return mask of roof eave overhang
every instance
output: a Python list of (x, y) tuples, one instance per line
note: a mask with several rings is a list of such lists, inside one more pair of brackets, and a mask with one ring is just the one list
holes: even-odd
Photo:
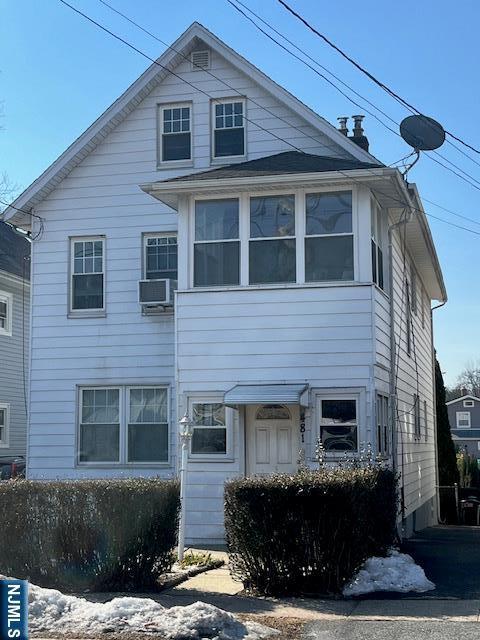
[(385, 178), (392, 174), (393, 170), (384, 168), (362, 169), (338, 171), (252, 176), (233, 178), (222, 178), (198, 179), (164, 182), (157, 182), (140, 185), (142, 190), (172, 208), (178, 210), (180, 198), (184, 196), (199, 195), (211, 195), (235, 192), (239, 193), (254, 190), (271, 190), (277, 188), (310, 186), (315, 184), (330, 185), (350, 185), (361, 178), (362, 183), (371, 183)]

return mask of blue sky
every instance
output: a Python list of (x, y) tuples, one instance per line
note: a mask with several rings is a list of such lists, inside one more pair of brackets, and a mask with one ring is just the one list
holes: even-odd
[[(149, 62), (82, 19), (57, 0), (0, 0), (0, 98), (3, 102), (0, 137), (0, 171), (6, 171), (12, 181), (25, 188), (145, 69)], [(290, 0), (293, 5), (330, 38), (420, 110), (440, 121), (446, 128), (480, 148), (480, 84), (476, 81), (479, 55), (478, 24), (480, 20), (480, 4), (475, 0), (463, 0), (459, 3), (443, 0), (404, 0), (402, 4), (372, 0), (321, 3), (316, 0)], [(180, 3), (149, 0), (108, 0), (112, 4), (167, 42), (171, 42), (196, 19), (327, 119), (335, 124), (337, 116), (354, 114), (360, 111), (329, 85), (260, 34), (224, 0), (184, 0)], [(480, 314), (478, 291), (480, 237), (430, 219), (449, 295), (448, 305), (435, 313), (436, 348), (448, 383), (452, 383), (466, 362), (480, 356), (477, 339)], [(243, 0), (324, 65), (399, 122), (407, 112), (291, 17), (275, 0)], [(424, 197), (479, 221), (477, 226), (426, 203), (427, 212), (480, 231), (480, 192), (427, 158), (422, 158), (410, 175)], [(155, 58), (164, 47), (120, 18), (96, 0), (70, 0), (75, 5)], [(410, 148), (368, 115), (364, 124), (374, 154), (388, 165), (407, 154)], [(480, 168), (447, 144), (440, 152), (480, 181)], [(469, 152), (480, 163), (480, 155)]]

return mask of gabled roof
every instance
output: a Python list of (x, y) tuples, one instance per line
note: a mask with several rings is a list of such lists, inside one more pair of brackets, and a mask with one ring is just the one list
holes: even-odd
[(288, 151), (244, 162), (213, 169), (188, 175), (175, 177), (161, 182), (174, 182), (199, 181), (213, 179), (217, 180), (244, 177), (250, 177), (276, 175), (285, 175), (301, 173), (312, 173), (332, 171), (342, 171), (360, 169), (379, 168), (385, 165), (362, 162), (358, 160), (354, 160), (309, 154), (296, 151)]
[(25, 279), (29, 279), (30, 275), (30, 269), (24, 258), (30, 255), (30, 244), (29, 240), (18, 232), (10, 225), (0, 221), (0, 270)]
[(468, 399), (476, 401), (480, 403), (480, 398), (476, 397), (477, 396), (469, 395), (467, 394), (449, 401), (445, 404), (448, 405), (453, 404), (463, 400)]
[[(126, 118), (151, 91), (156, 86), (181, 62), (201, 43), (216, 51), (230, 63), (255, 81), (287, 107), (293, 110), (309, 124), (329, 138), (352, 157), (364, 162), (371, 163), (377, 162), (375, 158), (337, 130), (333, 125), (317, 114), (228, 46), (198, 22), (194, 22), (109, 108), (48, 168), (14, 201), (14, 206), (25, 211), (29, 211), (51, 193), (60, 182), (92, 151), (97, 147), (116, 126)], [(29, 226), (29, 215), (24, 215), (12, 208), (7, 208), (4, 213), (4, 220), (15, 219), (15, 224)]]

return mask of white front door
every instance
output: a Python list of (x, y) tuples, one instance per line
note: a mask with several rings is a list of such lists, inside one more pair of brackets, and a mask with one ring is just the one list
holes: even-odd
[(246, 475), (281, 473), (292, 473), (297, 471), (299, 450), (299, 406), (271, 405), (247, 406), (246, 425)]

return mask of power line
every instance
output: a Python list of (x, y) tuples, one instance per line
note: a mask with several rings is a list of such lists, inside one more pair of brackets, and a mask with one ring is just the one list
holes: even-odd
[(35, 236), (31, 237), (32, 241), (40, 238), (44, 231), (44, 221), (42, 217), (30, 211), (27, 211), (23, 209), (19, 208), (12, 204), (4, 201), (0, 199), (0, 204), (19, 212), (37, 219), (39, 222), (39, 230)]
[[(376, 84), (414, 114), (423, 115), (421, 111), (407, 101), (378, 79), (365, 68), (357, 62), (312, 25), (302, 16), (291, 7), (283, 0), (277, 0), (285, 9), (304, 24), (311, 31), (326, 42), (331, 47), (352, 64), (372, 81)], [(476, 153), (480, 155), (480, 150), (471, 145), (456, 135), (449, 131), (445, 130), (448, 135)]]
[[(273, 31), (308, 58), (340, 82), (351, 91), (382, 114), (398, 127), (400, 127), (399, 123), (365, 97), (360, 94), (354, 89), (313, 58), (289, 39), (272, 25), (256, 13), (240, 0), (227, 0), (227, 2), (256, 27), (259, 31), (285, 51), (310, 69), (320, 77), (325, 80), (353, 104), (370, 115), (389, 131), (402, 139), (402, 137), (399, 132), (393, 129), (380, 118), (363, 105), (359, 104), (316, 69), (302, 58), (286, 47), (272, 36), (268, 33), (238, 6), (239, 4), (264, 24)], [(434, 149), (433, 153), (462, 173), (458, 172), (427, 154), (425, 156), (453, 174), (480, 192), (480, 180), (476, 178)], [(474, 160), (450, 142), (453, 147), (458, 150), (480, 166), (480, 163)]]
[[(212, 96), (205, 91), (197, 87), (183, 77), (171, 70), (167, 68), (134, 45), (112, 31), (75, 7), (71, 5), (65, 0), (60, 0), (60, 2), (70, 8), (71, 10), (80, 15), (109, 35), (118, 40), (133, 50), (176, 77), (183, 82), (212, 99)], [(480, 235), (475, 231), (440, 218), (431, 214), (426, 214), (435, 219), (460, 229), (471, 232), (476, 235)], [(255, 123), (254, 124), (279, 140), (291, 146), (301, 153), (305, 152), (279, 136)], [(423, 210), (417, 208), (399, 199), (388, 196), (392, 200), (396, 201), (404, 207), (406, 206), (413, 210), (425, 214)], [(352, 177), (344, 171), (338, 170), (337, 172), (352, 181), (363, 186), (362, 182)], [(385, 196), (387, 195), (378, 190), (376, 191), (381, 195)], [(248, 120), (245, 116), (244, 119)]]

